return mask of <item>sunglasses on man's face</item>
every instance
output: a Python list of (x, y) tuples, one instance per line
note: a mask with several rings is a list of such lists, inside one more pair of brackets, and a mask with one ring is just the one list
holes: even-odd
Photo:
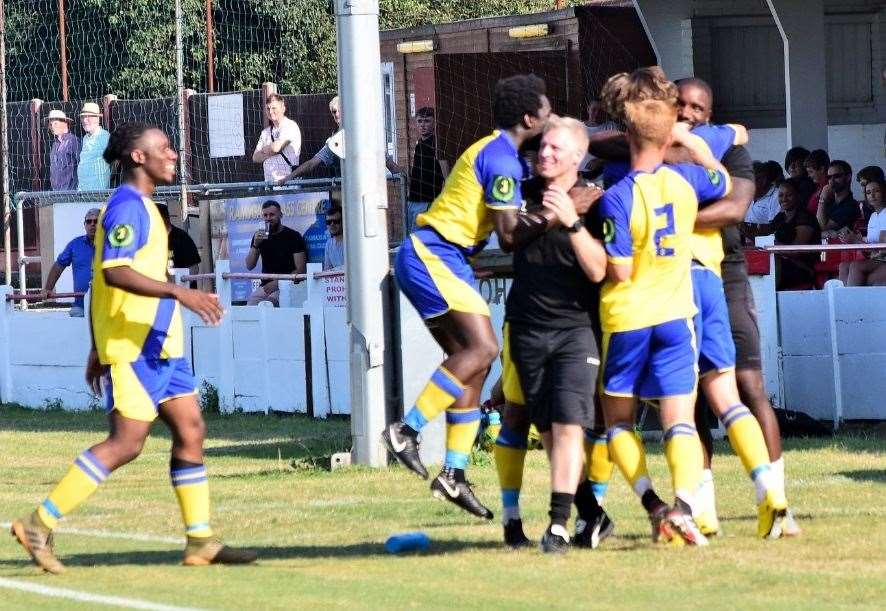
[(97, 219), (86, 219), (84, 222), (84, 224), (89, 225), (97, 225)]

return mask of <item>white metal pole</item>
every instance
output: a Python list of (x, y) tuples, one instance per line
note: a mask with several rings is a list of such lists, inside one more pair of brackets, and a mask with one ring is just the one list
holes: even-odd
[(345, 157), (343, 165), (343, 198), (349, 323), (351, 342), (350, 378), (351, 382), (351, 424), (355, 463), (379, 467), (386, 465), (386, 457), (379, 436), (386, 423), (386, 402), (384, 372), (384, 295), (389, 270), (386, 214), (387, 192), (384, 167), (385, 163), (378, 15), (378, 0), (336, 0), (338, 66), (345, 144)]
[(187, 188), (185, 146), (186, 137), (185, 130), (186, 125), (185, 118), (185, 95), (183, 71), (184, 56), (183, 41), (183, 16), (181, 0), (175, 0), (175, 23), (176, 71), (176, 84), (178, 119), (178, 141), (180, 197), (180, 213), (182, 221), (187, 218)]
[(0, 0), (0, 74), (0, 106), (0, 132), (2, 132), (2, 143), (0, 143), (0, 162), (2, 166), (3, 212), (5, 271), (5, 284), (11, 286), (12, 270), (11, 207), (9, 168), (9, 153), (8, 130), (6, 74), (5, 15), (5, 0)]
[(785, 93), (786, 117), (786, 144), (789, 149), (793, 146), (792, 125), (792, 111), (791, 80), (790, 57), (790, 44), (788, 36), (772, 0), (765, 0), (770, 11), (783, 43), (783, 50)]

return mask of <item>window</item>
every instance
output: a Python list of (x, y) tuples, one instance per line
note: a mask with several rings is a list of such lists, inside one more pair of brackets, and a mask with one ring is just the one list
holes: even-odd
[(396, 137), (397, 139), (396, 128), (395, 93), (394, 90), (394, 66), (393, 62), (382, 62), (382, 85), (384, 118), (385, 150), (386, 156), (396, 162), (397, 158)]

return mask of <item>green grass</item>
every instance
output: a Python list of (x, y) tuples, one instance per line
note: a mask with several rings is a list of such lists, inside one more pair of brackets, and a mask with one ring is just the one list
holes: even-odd
[[(786, 442), (789, 496), (804, 533), (799, 540), (766, 542), (755, 539), (756, 521), (752, 490), (737, 461), (721, 443), (715, 465), (720, 514), (726, 533), (706, 549), (653, 548), (639, 504), (617, 474), (611, 486), (606, 506), (616, 523), (616, 535), (595, 551), (574, 550), (561, 559), (542, 556), (536, 549), (511, 552), (501, 547), (499, 522), (481, 523), (431, 498), (426, 485), (399, 468), (376, 470), (355, 467), (330, 473), (313, 467), (320, 457), (349, 446), (347, 421), (316, 422), (300, 417), (208, 416), (207, 464), (210, 471), (215, 529), (231, 543), (256, 547), (261, 561), (252, 567), (180, 567), (181, 545), (59, 533), (56, 547), (69, 572), (56, 578), (38, 574), (10, 537), (0, 537), (0, 578), (173, 605), (219, 609), (362, 608), (506, 608), (669, 607), (788, 608), (881, 607), (886, 596), (886, 455), (883, 435), (853, 433), (824, 440)], [(99, 413), (36, 412), (0, 407), (0, 443), (5, 459), (0, 467), (0, 522), (31, 511), (78, 453), (104, 436), (106, 422)], [(182, 530), (167, 471), (169, 438), (159, 423), (140, 458), (113, 475), (97, 494), (63, 523), (63, 527), (176, 537)], [(528, 458), (523, 498), (528, 536), (538, 538), (545, 526), (548, 492), (546, 461), (540, 451)], [(432, 548), (423, 555), (388, 556), (381, 546), (390, 533), (422, 529), (432, 538)], [(0, 588), (0, 608), (96, 608), (92, 605)], [(487, 464), (470, 469), (479, 497), (499, 509), (494, 465)], [(650, 468), (662, 491), (669, 486), (664, 461), (656, 443), (650, 445)]]

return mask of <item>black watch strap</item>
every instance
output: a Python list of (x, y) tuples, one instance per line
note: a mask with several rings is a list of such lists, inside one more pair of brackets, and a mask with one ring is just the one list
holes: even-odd
[(580, 231), (584, 225), (584, 224), (581, 218), (579, 218), (570, 226), (565, 229), (570, 233), (576, 233)]

